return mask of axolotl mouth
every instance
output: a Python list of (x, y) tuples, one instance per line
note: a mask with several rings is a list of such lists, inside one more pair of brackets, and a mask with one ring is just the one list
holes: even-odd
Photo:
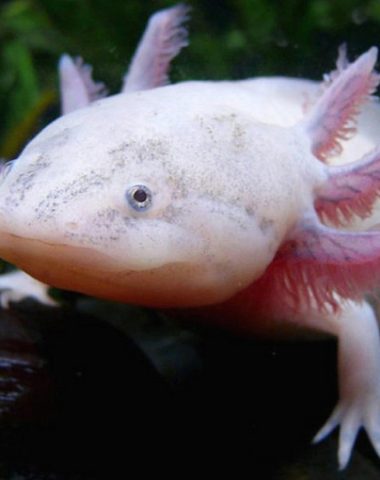
[(205, 267), (194, 265), (189, 262), (175, 262), (144, 270), (133, 270), (124, 267), (110, 255), (89, 248), (59, 244), (54, 244), (39, 240), (19, 236), (11, 233), (0, 232), (0, 250), (2, 258), (14, 264), (34, 277), (43, 282), (55, 287), (84, 293), (100, 298), (147, 306), (165, 308), (206, 305), (218, 302), (230, 295), (224, 287), (223, 282), (219, 282), (216, 289), (214, 275)]

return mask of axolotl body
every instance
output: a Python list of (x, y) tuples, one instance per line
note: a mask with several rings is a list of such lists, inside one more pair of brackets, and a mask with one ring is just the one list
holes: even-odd
[[(339, 337), (339, 404), (314, 440), (321, 440), (340, 423), (339, 466), (346, 466), (358, 431), (363, 426), (380, 456), (380, 344), (376, 317), (363, 296), (380, 281), (380, 233), (373, 231), (353, 231), (341, 227), (357, 217), (368, 217), (380, 188), (380, 148), (375, 146), (360, 159), (339, 166), (327, 164), (353, 129), (352, 122), (377, 85), (379, 77), (373, 71), (378, 52), (374, 47), (350, 64), (342, 54), (337, 69), (326, 80), (320, 92), (313, 82), (281, 79), (234, 82), (190, 82), (161, 86), (170, 59), (183, 43), (183, 36), (170, 36), (176, 46), (164, 60), (157, 52), (157, 43), (145, 38), (121, 94), (94, 101), (89, 94), (94, 84), (84, 82), (83, 70), (64, 59), (62, 71), (73, 70), (66, 78), (64, 115), (35, 137), (12, 164), (2, 170), (0, 188), (0, 255), (47, 284), (109, 299), (162, 308), (187, 308), (205, 319), (250, 332), (277, 332), (284, 325), (320, 330)], [(366, 124), (372, 108), (369, 103), (359, 119), (359, 143), (366, 150)], [(161, 63), (152, 72), (141, 67), (152, 50)], [(293, 111), (281, 108), (293, 97)]]

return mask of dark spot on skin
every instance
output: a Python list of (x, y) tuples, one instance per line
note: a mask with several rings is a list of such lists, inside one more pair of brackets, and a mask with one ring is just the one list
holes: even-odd
[(259, 227), (260, 229), (263, 233), (267, 233), (268, 231), (273, 229), (274, 222), (270, 219), (264, 217), (259, 223)]
[(232, 134), (233, 136), (233, 143), (235, 147), (239, 149), (243, 149), (245, 146), (246, 142), (245, 141), (246, 133), (245, 129), (239, 124), (237, 122), (234, 126)]
[(149, 139), (142, 143), (136, 146), (136, 150), (137, 156), (139, 163), (155, 162), (159, 159), (165, 158), (168, 154), (168, 147), (167, 149), (168, 142), (161, 139)]
[(46, 221), (54, 216), (54, 214), (59, 206), (61, 207), (76, 199), (76, 197), (81, 196), (86, 193), (93, 191), (99, 192), (99, 187), (104, 186), (110, 178), (100, 175), (92, 170), (89, 174), (82, 175), (77, 179), (65, 184), (58, 188), (48, 193), (44, 199), (39, 203), (35, 209), (37, 219)]
[(203, 130), (207, 131), (212, 142), (216, 143), (220, 141), (220, 137), (219, 133), (222, 127), (224, 132), (228, 132), (233, 146), (237, 149), (243, 149), (245, 146), (246, 131), (243, 125), (238, 121), (236, 113), (224, 114), (225, 113), (208, 117), (196, 116), (195, 118), (199, 123)]
[(123, 143), (118, 146), (118, 147), (111, 149), (107, 152), (110, 158), (110, 171), (111, 175), (117, 170), (119, 170), (125, 166), (127, 158), (127, 153), (129, 146), (128, 142), (123, 142)]
[(130, 228), (133, 228), (132, 220), (127, 218), (123, 217), (119, 211), (111, 208), (107, 208), (97, 213), (92, 222), (92, 225), (89, 233), (78, 232), (78, 233), (70, 229), (64, 233), (64, 237), (75, 241), (83, 245), (102, 246), (111, 242), (118, 241), (120, 238), (125, 236)]
[(97, 213), (92, 222), (92, 227), (88, 233), (76, 232), (71, 229), (64, 232), (64, 238), (74, 240), (82, 245), (103, 246), (112, 242), (117, 241), (122, 237), (126, 235), (127, 229), (123, 221), (124, 219), (120, 213), (116, 209), (108, 208)]
[(177, 208), (172, 205), (169, 205), (162, 213), (160, 217), (163, 220), (169, 223), (173, 222), (175, 218), (178, 218), (181, 214), (182, 210), (181, 208)]
[(253, 217), (255, 217), (256, 216), (254, 206), (253, 208), (250, 204), (250, 206), (245, 207), (245, 210), (248, 216)]
[(142, 139), (138, 138), (130, 138), (117, 147), (110, 150), (108, 152), (110, 159), (110, 175), (123, 168), (130, 163), (140, 165), (144, 165), (152, 163), (156, 164), (161, 163), (165, 170), (165, 164), (170, 157), (170, 139), (166, 139), (161, 136), (157, 138)]
[(43, 170), (49, 167), (51, 163), (45, 159), (43, 155), (40, 155), (37, 160), (33, 162), (25, 172), (20, 174), (13, 183), (10, 188), (10, 194), (5, 200), (7, 205), (18, 207), (24, 200), (27, 191), (31, 190), (34, 184), (35, 177)]

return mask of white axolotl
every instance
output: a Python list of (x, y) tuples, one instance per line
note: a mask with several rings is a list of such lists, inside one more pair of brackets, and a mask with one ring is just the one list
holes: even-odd
[(319, 330), (339, 337), (339, 404), (314, 440), (319, 441), (340, 424), (339, 467), (346, 467), (358, 430), (363, 426), (380, 456), (380, 346), (378, 326), (373, 310), (363, 298), (380, 281), (380, 233), (373, 231), (348, 231), (340, 226), (354, 216), (367, 217), (380, 188), (380, 148), (376, 146), (370, 119), (379, 115), (378, 107), (368, 104), (360, 117), (357, 138), (345, 160), (352, 160), (362, 148), (364, 156), (347, 165), (330, 166), (325, 162), (340, 149), (340, 142), (353, 130), (352, 121), (380, 81), (373, 71), (378, 51), (373, 47), (350, 65), (341, 53), (337, 70), (328, 77), (319, 95), (316, 83), (286, 79), (262, 79), (238, 82), (187, 82), (155, 88), (164, 81), (170, 60), (185, 42), (181, 22), (186, 11), (181, 6), (161, 13), (150, 26), (137, 52), (121, 94), (92, 102), (102, 88), (92, 82), (85, 68), (65, 56), (61, 66), (64, 115), (44, 129), (2, 173), (0, 184), (0, 255), (47, 284), (113, 300), (156, 307), (189, 309), (210, 321), (250, 332), (276, 333), (286, 326)]

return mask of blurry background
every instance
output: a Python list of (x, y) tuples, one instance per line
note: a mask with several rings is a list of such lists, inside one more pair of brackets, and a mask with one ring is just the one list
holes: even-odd
[[(44, 309), (27, 302), (8, 312), (0, 312), (0, 480), (69, 480), (126, 478), (137, 458), (141, 470), (153, 463), (157, 473), (167, 473), (179, 458), (183, 464), (175, 473), (180, 477), (191, 466), (206, 462), (214, 471), (231, 463), (235, 470), (231, 478), (237, 478), (237, 468), (243, 466), (251, 479), (379, 479), (379, 462), (363, 435), (351, 466), (343, 476), (336, 472), (336, 436), (316, 447), (310, 448), (310, 439), (326, 418), (336, 401), (336, 343), (294, 344), (261, 343), (212, 330), (181, 326), (152, 311), (92, 300), (76, 295), (61, 296), (63, 309)], [(116, 92), (150, 14), (175, 3), (162, 0), (0, 0), (0, 158), (14, 158), (25, 143), (46, 124), (59, 115), (56, 65), (62, 52), (80, 56), (94, 66), (94, 79), (104, 81), (112, 94)], [(339, 44), (346, 41), (351, 59), (373, 45), (380, 45), (380, 0), (191, 0), (190, 44), (173, 63), (171, 74), (172, 81), (192, 79), (235, 79), (261, 75), (282, 75), (318, 79), (333, 68)]]
[[(95, 68), (95, 78), (106, 82), (112, 92), (117, 92), (123, 75), (149, 16), (153, 11), (175, 4), (165, 0), (21, 0), (2, 0), (0, 4), (0, 157), (13, 158), (25, 139), (58, 114), (56, 64), (62, 52), (81, 56)], [(338, 45), (346, 41), (352, 56), (378, 42), (380, 28), (380, 1), (374, 0), (191, 0), (192, 14), (190, 25), (190, 47), (181, 53), (172, 70), (172, 80), (201, 79), (234, 79), (260, 75), (282, 75), (306, 77), (319, 79), (323, 73), (332, 69)]]

